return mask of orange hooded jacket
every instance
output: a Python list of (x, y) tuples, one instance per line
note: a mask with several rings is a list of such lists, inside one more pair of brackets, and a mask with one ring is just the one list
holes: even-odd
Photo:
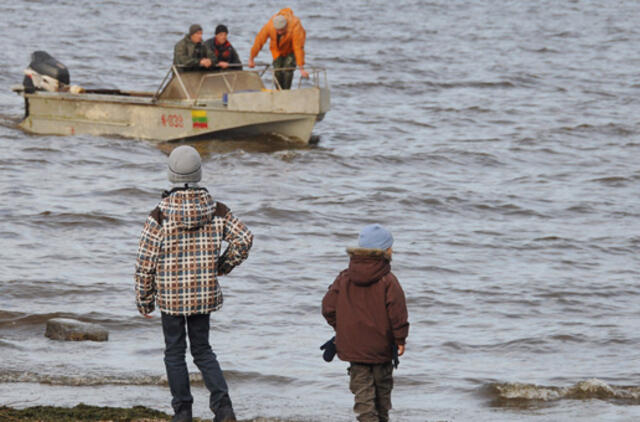
[[(298, 66), (304, 66), (304, 46), (306, 33), (301, 23), (299, 18), (295, 16), (291, 8), (286, 8), (281, 10), (270, 19), (263, 27), (257, 35), (250, 53), (252, 58), (256, 57), (268, 39), (270, 39), (270, 49), (274, 60), (281, 56), (285, 56), (294, 53), (296, 60)], [(278, 43), (276, 30), (273, 24), (273, 18), (277, 15), (281, 15), (285, 16), (287, 20), (286, 33), (282, 35)]]

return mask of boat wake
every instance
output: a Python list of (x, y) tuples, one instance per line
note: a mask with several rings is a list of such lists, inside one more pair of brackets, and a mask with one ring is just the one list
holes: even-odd
[(12, 115), (4, 114), (0, 113), (0, 127), (3, 127), (15, 130), (15, 129), (19, 129), (18, 125), (23, 117), (23, 115)]

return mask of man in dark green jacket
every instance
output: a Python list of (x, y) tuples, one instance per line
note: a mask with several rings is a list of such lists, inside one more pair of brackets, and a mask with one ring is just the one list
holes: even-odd
[(197, 24), (190, 25), (189, 31), (182, 40), (177, 43), (174, 48), (174, 55), (173, 64), (177, 66), (180, 70), (204, 70), (213, 69), (216, 63), (216, 58), (214, 53), (202, 42), (203, 36), (203, 31), (201, 26)]

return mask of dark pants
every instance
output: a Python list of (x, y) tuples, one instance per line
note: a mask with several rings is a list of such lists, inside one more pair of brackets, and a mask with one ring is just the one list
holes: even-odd
[(162, 324), (166, 347), (164, 360), (170, 389), (172, 396), (172, 407), (176, 413), (192, 408), (193, 398), (190, 391), (189, 375), (185, 357), (187, 332), (189, 338), (190, 348), (194, 362), (201, 372), (205, 385), (210, 392), (210, 409), (217, 414), (222, 409), (231, 407), (231, 402), (228, 393), (228, 388), (215, 354), (212, 350), (209, 341), (210, 314), (202, 314), (186, 316), (175, 316), (162, 313)]
[(378, 364), (364, 364), (352, 363), (349, 369), (350, 379), (350, 389), (355, 396), (355, 401), (354, 410), (357, 415), (358, 422), (389, 422), (389, 411), (392, 407), (391, 402), (391, 393), (393, 386), (393, 368), (392, 363)]
[[(290, 89), (293, 81), (294, 70), (292, 69), (291, 70), (277, 71), (274, 72), (274, 75), (282, 89)], [(296, 68), (296, 61), (293, 53), (286, 56), (281, 56), (273, 61), (273, 65), (274, 69), (282, 68)]]

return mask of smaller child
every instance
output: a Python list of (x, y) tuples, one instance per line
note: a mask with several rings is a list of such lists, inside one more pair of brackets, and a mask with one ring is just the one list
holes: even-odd
[(391, 391), (393, 387), (393, 366), (394, 350), (397, 346), (397, 355), (403, 355), (405, 348), (405, 342), (409, 329), (408, 315), (404, 292), (397, 279), (391, 271), (391, 262), (393, 238), (389, 231), (377, 223), (363, 228), (359, 237), (359, 248), (347, 248), (350, 259), (348, 268), (340, 273), (324, 297), (322, 303), (322, 314), (336, 332), (335, 342), (338, 356), (341, 360), (350, 362), (350, 389), (355, 396), (354, 410), (359, 422), (388, 422), (391, 406)]

